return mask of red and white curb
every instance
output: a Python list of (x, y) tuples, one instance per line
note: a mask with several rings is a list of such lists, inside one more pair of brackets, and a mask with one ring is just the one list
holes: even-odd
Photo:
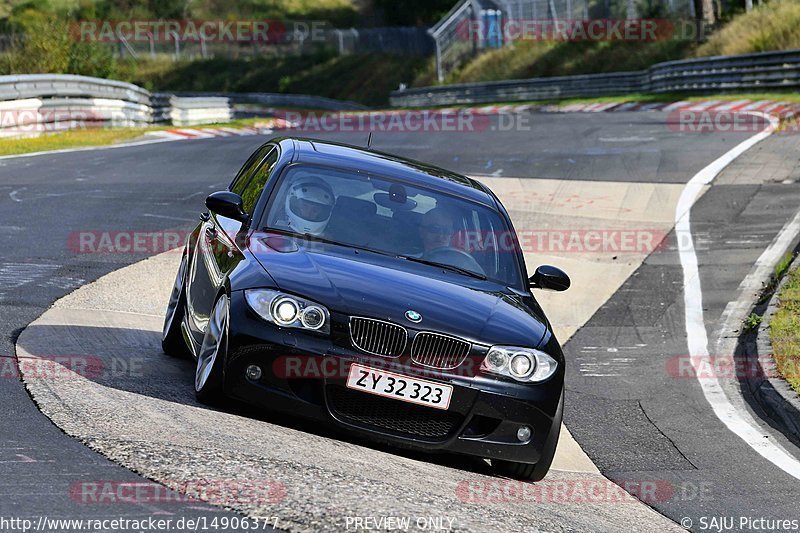
[[(465, 114), (480, 115), (516, 114), (529, 112), (558, 113), (658, 112), (717, 113), (731, 113), (758, 112), (782, 118), (790, 118), (800, 114), (800, 103), (781, 101), (740, 99), (732, 101), (724, 100), (687, 101), (644, 103), (634, 101), (555, 105), (537, 105), (533, 104), (511, 105), (491, 105), (476, 107), (463, 107), (405, 110), (348, 111), (344, 112), (328, 111), (320, 112), (326, 115), (332, 115), (344, 117), (354, 117), (366, 115), (401, 116), (412, 114), (452, 115), (461, 113)], [(237, 136), (268, 135), (277, 130), (288, 130), (298, 127), (298, 123), (278, 117), (268, 120), (269, 127), (265, 126), (234, 128), (229, 127), (181, 128), (150, 132), (146, 136), (163, 140), (187, 140)]]
[(272, 133), (269, 129), (250, 127), (237, 128), (223, 127), (210, 127), (206, 128), (179, 128), (167, 130), (155, 131), (146, 133), (147, 136), (163, 139), (178, 140), (203, 139), (220, 137), (247, 136)]
[[(654, 103), (642, 103), (634, 101), (626, 102), (575, 104), (564, 105), (528, 106), (514, 107), (515, 112), (532, 110), (543, 112), (554, 112), (558, 113), (573, 112), (595, 113), (600, 112), (679, 112), (722, 113), (759, 112), (785, 118), (800, 114), (800, 103), (793, 102), (764, 100), (758, 101), (744, 99), (735, 101), (725, 100), (685, 101)], [(495, 113), (500, 113), (501, 106), (494, 106)]]

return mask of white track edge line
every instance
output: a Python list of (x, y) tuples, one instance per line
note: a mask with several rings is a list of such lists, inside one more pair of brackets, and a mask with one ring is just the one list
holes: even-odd
[(708, 337), (704, 320), (698, 262), (691, 233), (690, 212), (704, 186), (710, 183), (729, 164), (751, 147), (770, 136), (779, 124), (778, 119), (761, 113), (752, 113), (769, 120), (770, 124), (766, 129), (741, 143), (697, 173), (687, 184), (682, 191), (675, 214), (679, 253), (684, 283), (685, 324), (689, 355), (705, 398), (720, 421), (760, 455), (793, 477), (800, 479), (800, 462), (780, 447), (764, 437), (763, 432), (739, 412), (730, 401), (716, 378), (709, 378), (702, 373), (702, 368), (709, 362)]

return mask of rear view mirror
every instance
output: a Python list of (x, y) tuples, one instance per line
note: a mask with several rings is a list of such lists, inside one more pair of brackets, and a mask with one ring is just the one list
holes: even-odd
[(243, 200), (238, 194), (228, 191), (219, 191), (213, 193), (206, 198), (206, 207), (212, 212), (224, 217), (229, 218), (243, 222), (247, 221), (248, 217), (247, 213), (243, 209)]
[(547, 265), (541, 265), (536, 270), (534, 274), (529, 278), (529, 287), (555, 291), (565, 291), (570, 287), (571, 281), (568, 275), (563, 271), (553, 266)]

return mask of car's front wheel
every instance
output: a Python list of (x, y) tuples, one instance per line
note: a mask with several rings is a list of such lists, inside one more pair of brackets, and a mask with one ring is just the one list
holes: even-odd
[(229, 298), (224, 293), (217, 301), (212, 310), (201, 347), (198, 353), (195, 380), (196, 397), (198, 401), (208, 404), (215, 404), (223, 399), (223, 369), (227, 350), (229, 317)]
[(555, 455), (559, 437), (561, 425), (563, 418), (564, 392), (562, 391), (560, 400), (552, 425), (541, 454), (540, 459), (536, 464), (530, 464), (498, 460), (492, 460), (492, 466), (496, 473), (499, 475), (516, 479), (532, 481), (540, 481), (545, 478), (550, 468)]
[(188, 263), (187, 254), (184, 253), (182, 260), (179, 267), (167, 307), (162, 334), (162, 348), (165, 353), (172, 356), (177, 357), (189, 358), (191, 354), (184, 340), (181, 328), (181, 324), (184, 318), (186, 310), (186, 283), (188, 267)]

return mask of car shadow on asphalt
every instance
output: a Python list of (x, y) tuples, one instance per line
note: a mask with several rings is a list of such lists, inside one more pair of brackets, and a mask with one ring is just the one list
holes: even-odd
[[(412, 459), (479, 474), (492, 475), (489, 463), (481, 458), (442, 453), (427, 453), (390, 446), (354, 436), (344, 429), (278, 412), (267, 411), (230, 398), (215, 408), (196, 401), (194, 391), (195, 362), (189, 359), (172, 357), (162, 352), (160, 332), (126, 328), (34, 324), (28, 327), (18, 341), (17, 353), (21, 376), (35, 400), (37, 387), (43, 386), (52, 391), (59, 391), (59, 381), (85, 379), (97, 385), (192, 407), (224, 412), (302, 432)], [(97, 388), (93, 392), (102, 396), (102, 388)]]

